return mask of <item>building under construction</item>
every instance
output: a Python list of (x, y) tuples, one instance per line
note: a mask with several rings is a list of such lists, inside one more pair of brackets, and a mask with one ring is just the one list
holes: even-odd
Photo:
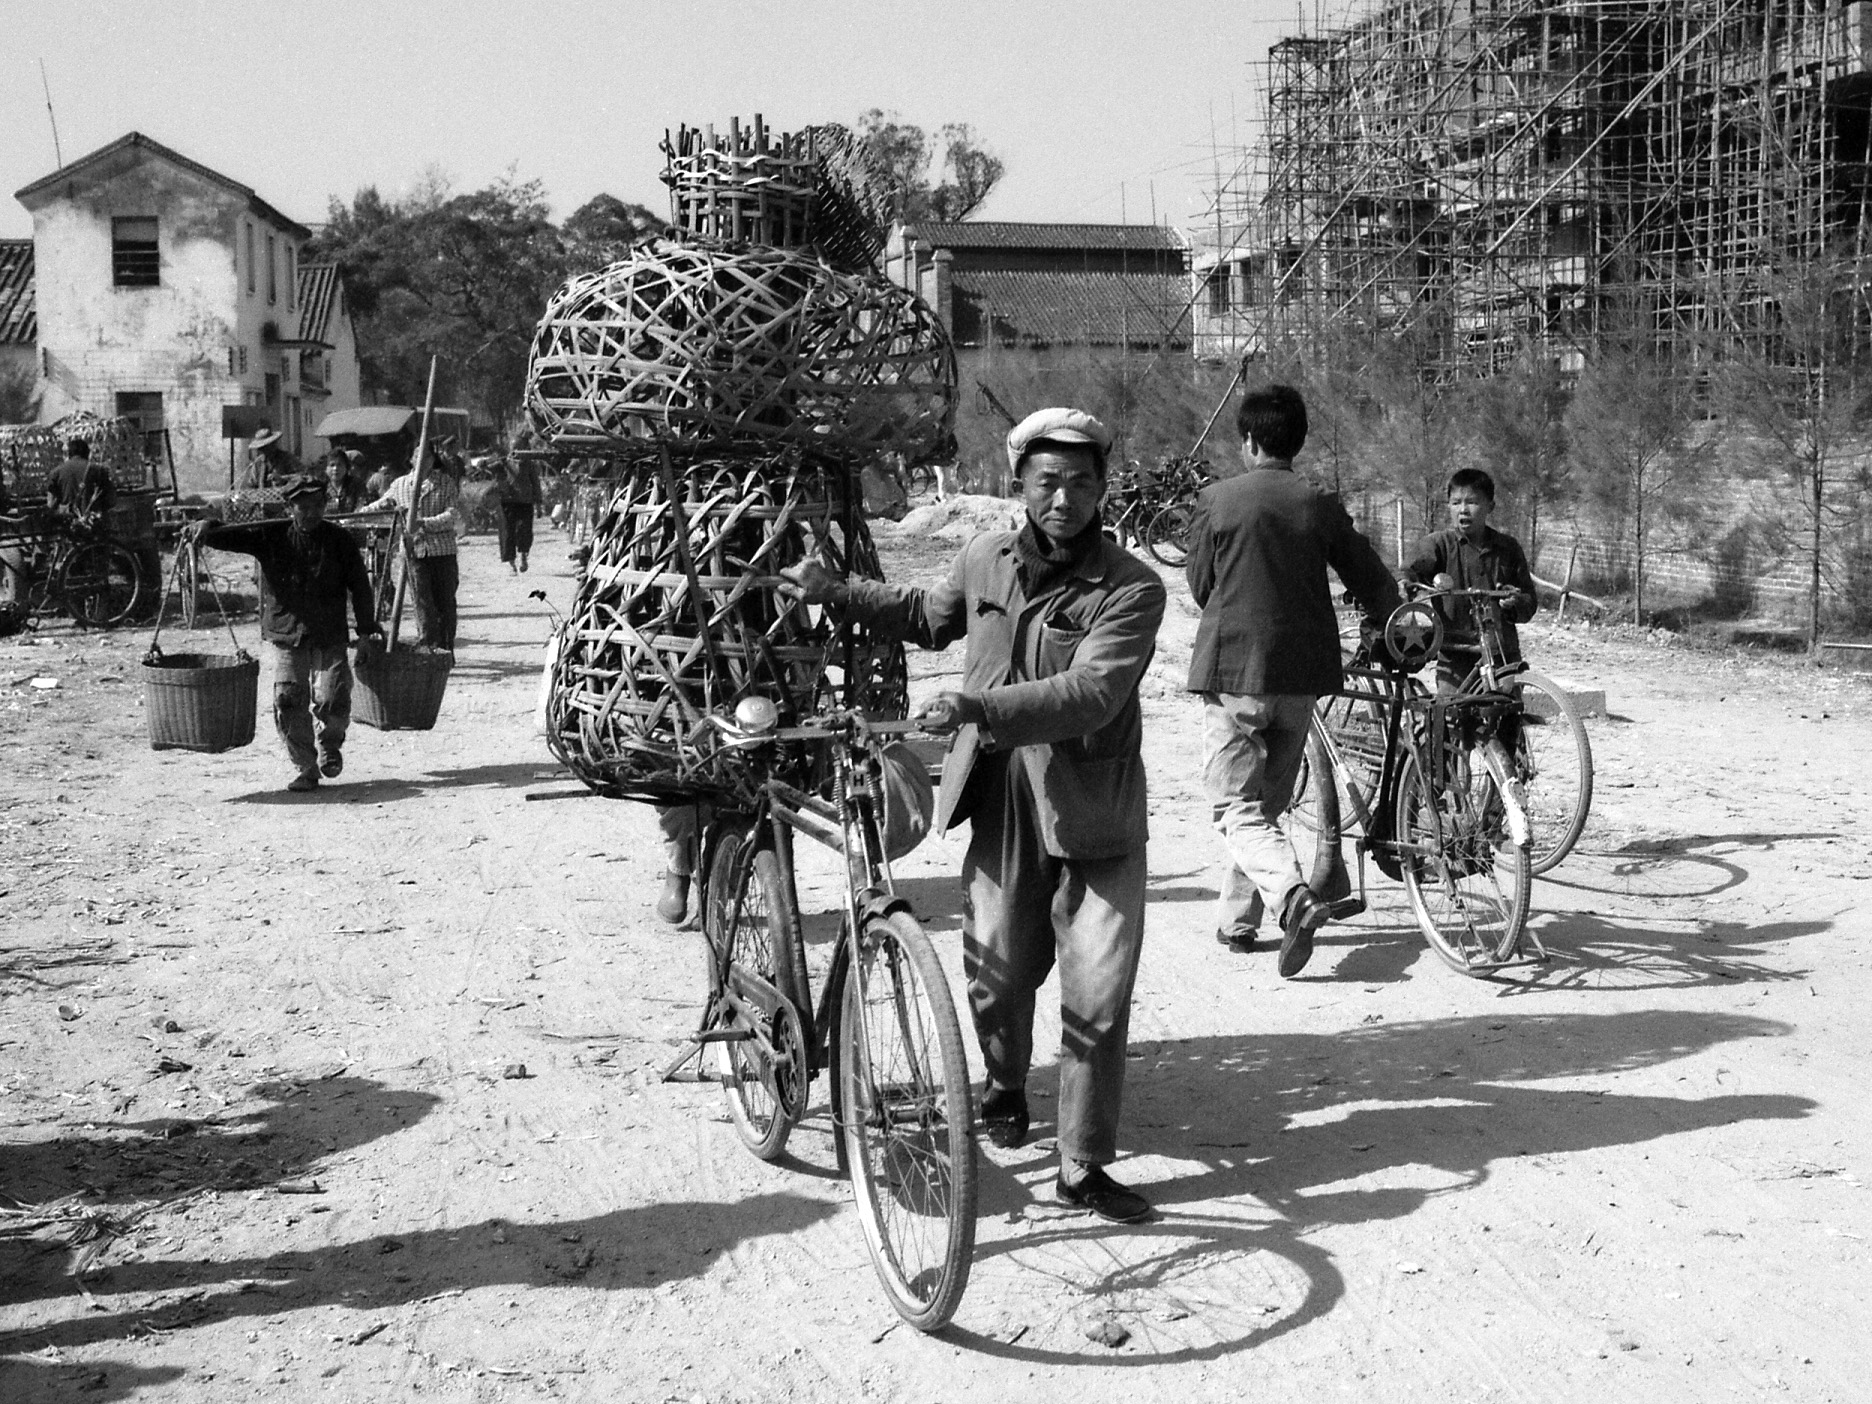
[(1495, 366), (1532, 345), (1569, 370), (1611, 339), (1696, 358), (1739, 346), (1775, 350), (1780, 290), (1825, 259), (1851, 266), (1872, 235), (1867, 183), (1872, 180), (1872, 3), (1749, 0), (1392, 0), (1276, 44), (1267, 55), (1261, 140), (1220, 188), (1210, 227), (1198, 232), (1195, 345), (1202, 358), (1268, 355), (1333, 334), (1404, 333), (1433, 377)]

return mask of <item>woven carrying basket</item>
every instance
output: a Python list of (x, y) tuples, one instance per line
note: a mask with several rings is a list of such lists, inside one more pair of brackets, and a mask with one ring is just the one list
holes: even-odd
[[(600, 521), (574, 609), (559, 636), (546, 707), (546, 739), (555, 756), (590, 786), (610, 795), (666, 801), (749, 795), (755, 767), (801, 765), (802, 756), (733, 751), (705, 716), (729, 711), (744, 696), (763, 695), (778, 704), (784, 720), (844, 701), (896, 716), (905, 706), (906, 672), (902, 647), (854, 629), (838, 634), (820, 609), (786, 599), (775, 590), (777, 573), (818, 552), (840, 571), (881, 579), (873, 543), (847, 496), (853, 489), (847, 470), (790, 457), (752, 462), (719, 458), (632, 472), (620, 482)], [(665, 481), (679, 485), (674, 503)]]
[(776, 248), (733, 249), (654, 238), (603, 270), (573, 278), (553, 297), (537, 327), (530, 358), (525, 407), (541, 440), (566, 453), (628, 453), (631, 443), (769, 453), (784, 447), (857, 461), (892, 450), (913, 463), (943, 456), (953, 447), (954, 354), (945, 331), (921, 298), (882, 279), (841, 272), (808, 253)]
[(214, 753), (250, 745), (256, 733), (258, 661), (243, 652), (232, 655), (179, 654), (165, 655), (153, 648), (143, 663), (145, 711), (151, 748), (158, 750), (175, 749)]
[(430, 730), (436, 723), (452, 664), (452, 657), (444, 652), (404, 649), (389, 651), (360, 649), (356, 657), (352, 717), (358, 722), (382, 730)]

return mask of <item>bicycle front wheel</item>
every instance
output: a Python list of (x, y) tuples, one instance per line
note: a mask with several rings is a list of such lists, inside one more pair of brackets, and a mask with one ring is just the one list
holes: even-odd
[(707, 975), (711, 998), (722, 959), (769, 982), (790, 1004), (751, 1032), (760, 1036), (717, 1043), (718, 1070), (730, 1118), (742, 1142), (759, 1159), (770, 1161), (781, 1155), (792, 1129), (804, 1115), (811, 1072), (806, 1023), (809, 995), (797, 904), (785, 884), (775, 852), (765, 846), (749, 854), (754, 834), (745, 824), (726, 825), (713, 846), (703, 901)]
[(1173, 568), (1181, 568), (1187, 560), (1193, 510), (1191, 503), (1179, 502), (1165, 507), (1150, 519), (1144, 533), (1146, 549), (1160, 563)]
[(78, 545), (68, 557), (61, 572), (60, 585), (70, 617), (95, 627), (111, 627), (131, 617), (141, 591), (142, 573), (135, 556), (119, 543), (94, 541)]
[(869, 920), (846, 981), (840, 1031), (841, 1127), (860, 1218), (870, 1255), (892, 1307), (918, 1330), (935, 1331), (950, 1321), (967, 1285), (974, 1246), (977, 1180), (972, 1097), (959, 1023), (944, 975), (928, 939), (909, 913)]
[(1513, 843), (1507, 833), (1503, 803), (1486, 771), (1463, 775), (1440, 789), (1427, 783), (1418, 758), (1408, 755), (1402, 768), (1395, 814), (1403, 880), (1416, 920), (1434, 951), (1455, 970), (1479, 976), (1515, 957), (1528, 914), (1532, 890), (1528, 848)]
[(1583, 832), (1591, 806), (1594, 773), (1591, 749), (1583, 718), (1570, 695), (1542, 675), (1525, 671), (1520, 678), (1522, 693), (1518, 737), (1513, 756), (1514, 769), (1523, 786), (1532, 835), (1531, 872), (1537, 876), (1554, 868), (1570, 853)]

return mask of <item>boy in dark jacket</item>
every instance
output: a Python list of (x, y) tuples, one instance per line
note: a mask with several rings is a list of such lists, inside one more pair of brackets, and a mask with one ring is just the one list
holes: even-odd
[[(1451, 526), (1422, 540), (1404, 571), (1409, 579), (1428, 585), (1439, 574), (1448, 574), (1458, 588), (1510, 589), (1516, 594), (1500, 604), (1503, 661), (1514, 662), (1521, 658), (1516, 625), (1531, 620), (1539, 605), (1527, 558), (1517, 539), (1488, 525), (1495, 503), (1495, 485), (1489, 472), (1467, 467), (1451, 474), (1446, 487)], [(1446, 630), (1438, 661), (1438, 680), (1441, 688), (1454, 689), (1474, 668), (1480, 656), (1480, 639), (1470, 600), (1447, 597), (1436, 602)]]

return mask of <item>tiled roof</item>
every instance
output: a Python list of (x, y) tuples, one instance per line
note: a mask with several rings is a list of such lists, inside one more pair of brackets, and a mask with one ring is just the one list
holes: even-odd
[(337, 264), (301, 264), (298, 270), (297, 296), (300, 310), (298, 328), (294, 339), (330, 343), (329, 331), (332, 314), (337, 304), (336, 294), (339, 285)]
[(36, 346), (36, 308), (33, 243), (30, 239), (0, 241), (0, 345)]
[(27, 197), (49, 188), (126, 149), (141, 148), (236, 194), (244, 196), (253, 210), (286, 231), (304, 238), (310, 237), (310, 231), (263, 200), (249, 187), (186, 157), (141, 133), (133, 131), (33, 182), (15, 192), (16, 198), (27, 204)]
[(957, 338), (966, 343), (979, 341), (982, 315), (992, 315), (997, 338), (1025, 343), (1116, 345), (1127, 338), (1132, 345), (1188, 345), (1190, 334), (1188, 279), (1176, 275), (1073, 272), (968, 270), (954, 273), (951, 285), (957, 306), (954, 318)]
[(908, 233), (934, 248), (1007, 249), (1156, 252), (1184, 250), (1185, 244), (1180, 231), (1156, 225), (1114, 224), (1032, 223), (997, 221), (972, 222), (920, 222), (907, 225)]

